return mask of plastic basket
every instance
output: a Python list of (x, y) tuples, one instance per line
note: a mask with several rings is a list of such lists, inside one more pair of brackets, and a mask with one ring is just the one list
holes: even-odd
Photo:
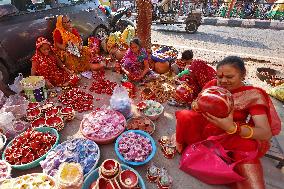
[[(115, 144), (115, 151), (119, 159), (126, 164), (134, 166), (140, 166), (145, 164), (149, 162), (154, 156), (156, 152), (156, 145), (154, 139), (147, 133), (143, 131), (139, 130), (128, 130), (118, 137)], [(122, 156), (118, 150), (118, 144), (121, 139), (123, 134), (130, 133), (128, 132), (133, 132), (142, 136), (149, 138), (152, 146), (152, 150), (151, 154), (147, 157), (147, 159), (142, 162), (138, 162), (128, 161)]]
[[(99, 168), (96, 169), (89, 174), (86, 178), (83, 185), (82, 189), (90, 189), (91, 184), (96, 180), (99, 178)], [(146, 189), (145, 183), (144, 182), (141, 176), (137, 171), (130, 167), (126, 165), (122, 164), (121, 165), (121, 169), (124, 170), (130, 170), (134, 172), (135, 172), (135, 173), (138, 177), (138, 182), (141, 189)]]
[[(35, 160), (29, 163), (20, 165), (11, 165), (12, 168), (21, 170), (25, 170), (30, 169), (39, 165), (39, 162), (46, 158), (46, 157), (49, 152), (50, 151), (58, 145), (60, 136), (59, 136), (58, 132), (54, 129), (49, 127), (40, 127), (38, 128), (33, 128), (37, 131), (44, 133), (50, 132), (51, 134), (56, 136), (56, 141), (55, 143), (52, 147), (46, 154)], [(5, 160), (6, 160), (5, 153), (6, 149), (11, 145), (16, 138), (9, 142), (4, 151), (2, 155), (2, 159)]]

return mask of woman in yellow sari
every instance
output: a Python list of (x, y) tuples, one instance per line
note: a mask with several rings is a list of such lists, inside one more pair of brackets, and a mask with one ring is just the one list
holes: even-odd
[(54, 45), (55, 51), (62, 61), (68, 68), (76, 73), (86, 71), (90, 69), (92, 67), (90, 63), (91, 56), (91, 52), (87, 46), (83, 46), (83, 43), (81, 38), (78, 32), (75, 28), (72, 27), (71, 22), (71, 21), (68, 16), (59, 15), (57, 18), (56, 28), (53, 33)]

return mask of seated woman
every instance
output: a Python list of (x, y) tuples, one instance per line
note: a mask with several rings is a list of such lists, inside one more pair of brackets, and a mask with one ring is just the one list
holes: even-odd
[(35, 54), (32, 58), (32, 66), (31, 75), (42, 76), (44, 77), (46, 81), (46, 85), (50, 88), (57, 86), (68, 86), (72, 75), (72, 72), (68, 69), (65, 66), (55, 54), (51, 49), (51, 45), (48, 41), (48, 40), (42, 37), (39, 37), (36, 42), (36, 50)]
[(203, 114), (190, 110), (176, 111), (176, 118), (177, 122), (176, 129), (176, 144), (178, 152), (183, 152), (183, 149), (187, 146), (206, 139), (211, 136), (227, 133), (229, 135), (220, 142), (225, 150), (233, 150), (231, 157), (236, 160), (241, 160), (243, 152), (256, 151), (258, 148), (258, 154), (256, 159), (252, 159), (248, 162), (238, 163), (235, 168), (238, 173), (248, 179), (233, 184), (232, 188), (243, 189), (264, 189), (263, 173), (259, 159), (266, 153), (269, 148), (269, 141), (272, 136), (279, 134), (281, 126), (281, 122), (269, 97), (262, 89), (251, 86), (245, 86), (243, 82), (246, 74), (246, 70), (242, 59), (234, 56), (229, 56), (217, 64), (217, 80), (213, 80), (206, 84), (205, 88), (212, 86), (217, 86), (222, 87), (228, 90), (233, 94), (234, 104), (234, 109), (227, 118), (217, 118), (207, 113)]
[(185, 98), (181, 98), (176, 96), (175, 99), (171, 99), (169, 102), (171, 105), (186, 104), (190, 105), (193, 99), (194, 100), (201, 91), (205, 84), (215, 78), (216, 78), (216, 71), (211, 67), (204, 61), (203, 60), (193, 59), (193, 54), (192, 50), (187, 50), (182, 53), (182, 57), (180, 61), (179, 59), (174, 66), (173, 64), (173, 68), (177, 73), (180, 72), (182, 73), (178, 74), (177, 79), (178, 83), (185, 82), (190, 90), (190, 95), (191, 100), (185, 100)]
[(141, 80), (145, 81), (149, 81), (157, 78), (158, 75), (153, 71), (149, 68), (148, 57), (148, 55), (145, 49), (141, 46), (141, 41), (137, 38), (135, 38), (130, 41), (130, 47), (127, 51), (123, 59), (122, 60), (122, 70), (126, 75), (129, 80), (134, 81), (141, 81)]
[(91, 53), (88, 47), (82, 45), (82, 40), (78, 32), (75, 28), (72, 27), (71, 22), (71, 21), (68, 16), (59, 15), (57, 19), (56, 27), (53, 33), (54, 47), (55, 52), (57, 55), (68, 68), (76, 73), (82, 72), (85, 71), (92, 69), (96, 69), (96, 65), (92, 64), (90, 64), (91, 54)]

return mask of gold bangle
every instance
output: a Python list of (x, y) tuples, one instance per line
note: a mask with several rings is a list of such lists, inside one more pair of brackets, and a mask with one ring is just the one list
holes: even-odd
[(235, 127), (235, 128), (232, 132), (226, 131), (228, 134), (235, 134), (236, 133), (238, 129), (238, 126), (234, 121), (233, 124)]
[(252, 137), (254, 133), (254, 132), (253, 128), (247, 125), (241, 125), (244, 127), (249, 129), (250, 130), (250, 134), (247, 136), (243, 136), (241, 137), (247, 139), (252, 138)]

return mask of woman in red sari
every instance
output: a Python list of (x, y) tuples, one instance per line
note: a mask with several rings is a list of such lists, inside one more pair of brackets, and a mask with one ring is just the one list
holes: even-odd
[(39, 37), (36, 42), (36, 52), (34, 56), (32, 58), (32, 66), (31, 75), (42, 76), (45, 78), (47, 86), (50, 88), (57, 86), (65, 86), (69, 85), (70, 79), (72, 75), (72, 72), (66, 68), (52, 50), (51, 45), (48, 41), (48, 40), (42, 37)]
[[(231, 188), (244, 189), (263, 189), (265, 188), (262, 168), (259, 159), (266, 153), (270, 146), (269, 141), (272, 136), (279, 134), (281, 127), (281, 122), (269, 97), (262, 89), (251, 86), (245, 86), (243, 82), (246, 72), (243, 60), (238, 57), (233, 56), (227, 57), (217, 65), (217, 80), (213, 80), (206, 84), (205, 88), (212, 86), (219, 86), (228, 90), (232, 93), (234, 100), (234, 109), (227, 118), (217, 118), (207, 113), (205, 114), (198, 113), (193, 110), (184, 110), (176, 112), (177, 125), (176, 126), (176, 140), (177, 150), (181, 153), (186, 146), (206, 139), (211, 136), (226, 133), (229, 135), (226, 139), (221, 141), (221, 143), (225, 150), (230, 150), (244, 152), (255, 151), (258, 149), (258, 155), (256, 159), (241, 163), (236, 166), (236, 171), (247, 179), (243, 181), (233, 184)], [(235, 160), (239, 160), (243, 157), (236, 152), (231, 155)]]

